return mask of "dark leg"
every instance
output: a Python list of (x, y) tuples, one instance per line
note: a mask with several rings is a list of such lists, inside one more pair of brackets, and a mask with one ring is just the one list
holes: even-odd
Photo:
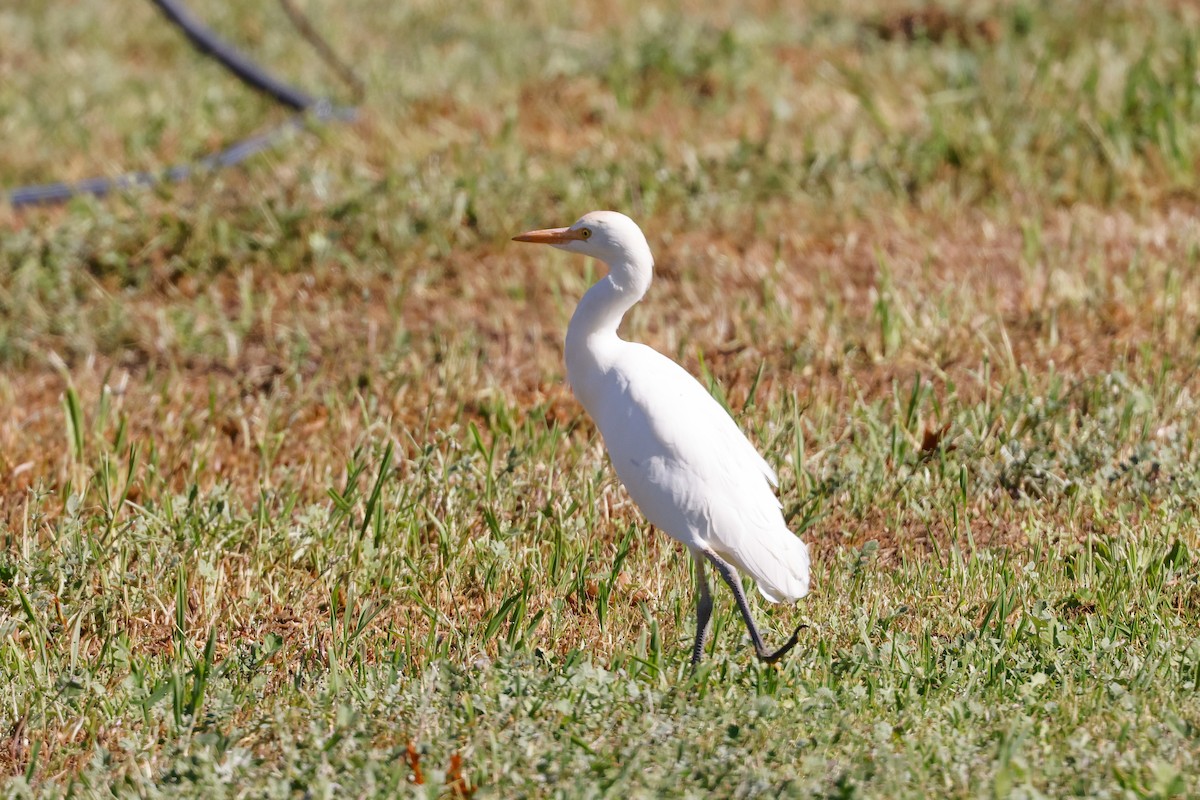
[(804, 626), (798, 627), (789, 640), (779, 649), (772, 653), (767, 650), (754, 622), (739, 578), (732, 566), (710, 551), (705, 551), (704, 555), (711, 561), (718, 572), (732, 590), (748, 630), (758, 658), (767, 663), (774, 663), (797, 645), (799, 632)]
[(712, 609), (712, 599), (707, 580), (704, 560), (700, 553), (693, 551), (693, 557), (695, 562), (698, 594), (696, 616), (697, 614), (697, 626), (692, 655), (692, 664), (694, 668), (701, 660), (709, 629)]

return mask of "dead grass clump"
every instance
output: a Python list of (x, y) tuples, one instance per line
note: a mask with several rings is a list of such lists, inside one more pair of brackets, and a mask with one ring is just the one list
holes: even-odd
[(973, 20), (967, 15), (936, 6), (930, 6), (920, 9), (896, 12), (869, 27), (883, 40), (914, 42), (923, 40), (938, 43), (951, 39), (968, 46), (979, 43), (994, 44), (1001, 38), (1003, 31), (1001, 22), (994, 17)]

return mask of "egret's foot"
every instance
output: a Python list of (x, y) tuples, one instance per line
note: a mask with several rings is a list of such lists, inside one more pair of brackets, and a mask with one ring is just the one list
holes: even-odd
[(772, 664), (778, 661), (795, 647), (798, 643), (798, 638), (800, 631), (808, 627), (806, 624), (800, 624), (796, 629), (788, 641), (780, 648), (773, 653), (769, 653), (764, 650), (757, 650), (756, 653), (760, 661), (768, 664)]

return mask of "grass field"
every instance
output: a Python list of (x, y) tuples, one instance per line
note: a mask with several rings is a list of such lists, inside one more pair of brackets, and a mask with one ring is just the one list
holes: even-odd
[[(21, 213), (0, 204), (0, 788), (3, 797), (599, 797), (1180, 797), (1200, 794), (1200, 7), (1181, 2), (815, 2), (533, 3), (306, 2), (302, 5), (368, 85), (360, 121), (315, 128), (239, 168), (163, 189)], [(805, 622), (800, 646), (776, 668), (756, 663), (728, 591), (719, 592), (708, 658), (694, 676), (688, 668), (694, 597), (687, 554), (643, 521), (614, 478), (596, 432), (565, 387), (560, 338), (597, 265), (508, 239), (524, 229), (567, 224), (593, 208), (621, 209), (641, 222), (657, 255), (657, 282), (623, 327), (704, 377), (780, 473), (784, 511), (814, 553), (814, 593), (794, 608), (753, 603), (771, 645)], [(30, 1), (0, 9), (0, 187), (169, 166), (281, 121), (285, 114), (194, 53), (147, 3)], [(202, 2), (195, 10), (263, 63), (317, 94), (343, 91), (275, 5)]]

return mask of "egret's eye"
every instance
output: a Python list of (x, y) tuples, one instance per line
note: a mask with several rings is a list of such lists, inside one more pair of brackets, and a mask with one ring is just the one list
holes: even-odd
[(584, 240), (588, 239), (592, 236), (592, 231), (586, 227), (581, 230), (581, 235)]

